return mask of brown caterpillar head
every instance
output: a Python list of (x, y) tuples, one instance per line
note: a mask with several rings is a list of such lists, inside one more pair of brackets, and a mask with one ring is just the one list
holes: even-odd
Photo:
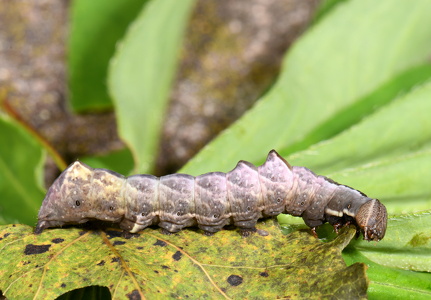
[(113, 172), (101, 169), (94, 169), (78, 161), (69, 166), (56, 180), (49, 189), (44, 199), (38, 215), (38, 222), (35, 231), (36, 234), (41, 233), (45, 228), (54, 227), (58, 227), (67, 224), (75, 224), (84, 223), (91, 219), (100, 219), (113, 222), (118, 221), (118, 216), (123, 214), (124, 210), (120, 207), (118, 199), (121, 192), (121, 188), (124, 182), (124, 177)]
[(387, 212), (385, 207), (378, 199), (372, 199), (365, 203), (360, 207), (356, 216), (356, 220), (357, 224), (364, 235), (364, 240), (372, 240), (377, 241), (381, 240), (384, 236), (386, 231), (387, 221)]

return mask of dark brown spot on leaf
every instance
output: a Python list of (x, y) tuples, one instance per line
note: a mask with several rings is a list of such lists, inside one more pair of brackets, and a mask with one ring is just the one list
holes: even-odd
[(62, 288), (65, 288), (66, 286), (65, 282), (64, 284), (63, 282), (61, 285)]
[(112, 258), (111, 262), (118, 262), (121, 260), (117, 257), (113, 257), (115, 258)]
[(60, 243), (64, 241), (64, 239), (60, 238), (54, 238), (56, 239), (52, 239), (51, 241), (56, 244)]
[(118, 245), (122, 245), (126, 243), (127, 242), (121, 241), (114, 241), (113, 245), (115, 246)]
[(179, 251), (177, 251), (172, 257), (175, 261), (179, 261), (181, 259), (182, 255), (183, 254)]
[(269, 275), (266, 271), (264, 272), (259, 273), (260, 276), (264, 277), (268, 277)]
[(131, 293), (127, 294), (128, 299), (133, 300), (140, 300), (141, 298), (141, 297), (138, 291), (137, 290), (133, 290)]
[(237, 286), (241, 284), (242, 284), (243, 280), (243, 278), (241, 276), (237, 275), (231, 275), (227, 278), (227, 282), (232, 286)]
[(3, 237), (0, 237), (0, 240), (2, 240), (2, 239), (7, 237), (11, 234), (10, 233), (6, 233), (6, 235), (5, 233)]
[(104, 262), (106, 261), (102, 260), (96, 265), (101, 266), (102, 266), (106, 263)]
[(162, 268), (165, 269), (169, 269), (169, 266), (163, 265), (162, 264)]
[(162, 247), (167, 246), (167, 243), (163, 241), (159, 240), (157, 240), (153, 245), (157, 246), (161, 246)]
[(25, 249), (24, 252), (24, 254), (28, 255), (35, 254), (40, 254), (48, 251), (51, 245), (38, 245), (28, 244)]

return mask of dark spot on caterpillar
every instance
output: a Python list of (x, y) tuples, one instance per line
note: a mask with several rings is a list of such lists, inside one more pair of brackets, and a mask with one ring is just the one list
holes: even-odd
[(270, 275), (265, 271), (258, 274), (263, 277), (267, 277)]
[(157, 240), (153, 245), (157, 246), (161, 246), (162, 247), (167, 246), (167, 243), (161, 240)]
[[(41, 233), (45, 228), (56, 227), (71, 224), (82, 224), (94, 219), (109, 223), (119, 223), (120, 228), (131, 233), (136, 233), (153, 224), (157, 224), (165, 235), (175, 233), (186, 227), (197, 225), (205, 234), (214, 233), (231, 224), (245, 230), (240, 230), (241, 236), (248, 236), (259, 218), (271, 217), (283, 213), (302, 217), (304, 221), (312, 230), (329, 221), (330, 225), (345, 226), (350, 223), (356, 226), (358, 232), (362, 233), (365, 240), (379, 241), (384, 237), (387, 225), (387, 214), (385, 206), (378, 200), (370, 198), (361, 192), (314, 173), (307, 168), (291, 166), (272, 149), (263, 165), (257, 167), (245, 161), (240, 161), (234, 169), (227, 173), (213, 172), (200, 175), (196, 177), (184, 174), (173, 174), (160, 177), (142, 174), (125, 177), (115, 172), (103, 169), (94, 169), (78, 161), (70, 165), (58, 178), (48, 190), (39, 213), (35, 234)], [(72, 210), (70, 203), (76, 204)]]
[(177, 251), (172, 257), (175, 261), (179, 261), (181, 259), (182, 255), (183, 254), (179, 251)]
[(24, 251), (24, 254), (29, 255), (36, 254), (40, 254), (44, 253), (48, 251), (51, 245), (39, 245), (28, 244), (26, 247)]
[(159, 271), (157, 270), (153, 270), (154, 273), (159, 274)]
[(118, 245), (122, 245), (126, 243), (127, 242), (121, 241), (114, 241), (113, 245), (115, 246)]
[(98, 263), (97, 264), (98, 266), (102, 266), (105, 265), (105, 261), (103, 260), (102, 260)]
[(164, 269), (170, 269), (169, 266), (164, 265), (160, 266)]
[(61, 238), (55, 238), (51, 240), (53, 243), (58, 244), (63, 242), (65, 240)]
[(118, 262), (120, 261), (120, 258), (116, 257), (113, 257), (111, 261), (111, 263)]
[(64, 284), (63, 282), (61, 285), (62, 288), (65, 288), (66, 286), (65, 282)]
[(243, 278), (241, 276), (237, 275), (231, 275), (227, 278), (227, 282), (232, 286), (237, 286), (241, 284), (242, 284), (243, 280)]
[(141, 300), (141, 297), (138, 291), (137, 290), (133, 290), (131, 293), (127, 294), (128, 299), (131, 300)]

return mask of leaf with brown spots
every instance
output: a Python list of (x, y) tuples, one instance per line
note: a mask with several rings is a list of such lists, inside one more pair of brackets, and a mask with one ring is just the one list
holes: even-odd
[(136, 237), (126, 239), (116, 230), (84, 230), (76, 228), (47, 230), (35, 236), (31, 227), (22, 225), (0, 227), (0, 256), (0, 289), (8, 299), (53, 299), (69, 291), (89, 286), (106, 286), (114, 299), (152, 299), (161, 297), (165, 299), (184, 298), (234, 299), (303, 298), (324, 298), (330, 296), (356, 298), (366, 298), (367, 283), (364, 264), (357, 264), (347, 267), (341, 257), (341, 251), (349, 242), (356, 232), (354, 228), (346, 229), (332, 242), (324, 243), (313, 237), (309, 231), (297, 231), (287, 236), (282, 234), (277, 224), (271, 220), (258, 225), (258, 232), (242, 239), (235, 230), (223, 230), (210, 238), (199, 231), (185, 230), (168, 236), (161, 233), (159, 229), (147, 228)]

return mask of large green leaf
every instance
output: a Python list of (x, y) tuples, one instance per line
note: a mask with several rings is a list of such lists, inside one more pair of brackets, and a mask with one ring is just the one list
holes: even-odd
[(431, 166), (431, 119), (428, 114), (431, 109), (431, 82), (428, 82), (381, 109), (358, 124), (335, 137), (330, 140), (315, 145), (304, 151), (293, 154), (288, 159), (292, 164), (307, 166), (317, 173), (328, 175), (333, 179), (361, 190), (373, 197), (379, 197), (387, 206), (390, 213), (412, 212), (431, 208), (431, 186), (428, 184)]
[(179, 51), (183, 35), (194, 0), (153, 0), (145, 7), (129, 30), (124, 40), (119, 46), (116, 54), (112, 61), (109, 72), (109, 88), (115, 104), (120, 136), (127, 144), (131, 150), (135, 161), (135, 171), (142, 173), (149, 172), (153, 165), (158, 144), (158, 138), (165, 110), (176, 68)]
[(348, 264), (355, 263), (359, 261), (366, 263), (368, 267), (367, 271), (367, 275), (370, 281), (368, 292), (369, 299), (398, 299), (402, 300), (406, 299), (425, 300), (431, 298), (431, 273), (409, 271), (396, 268), (385, 267), (368, 259), (359, 251), (354, 248), (356, 247), (350, 247), (343, 251), (343, 256)]
[(38, 210), (44, 196), (42, 186), (42, 173), (44, 157), (44, 152), (38, 142), (26, 131), (18, 124), (4, 116), (0, 115), (0, 216), (0, 223), (23, 223), (31, 225), (35, 225)]
[[(182, 171), (197, 174), (215, 170), (227, 171), (240, 159), (256, 162), (264, 160), (263, 153), (271, 148), (283, 149), (285, 154), (298, 150), (298, 144), (304, 149), (317, 141), (312, 139), (304, 143), (309, 134), (343, 111), (350, 111), (352, 118), (357, 119), (359, 113), (363, 116), (364, 110), (358, 112), (348, 109), (389, 82), (394, 77), (417, 65), (427, 61), (431, 47), (431, 21), (429, 17), (431, 9), (428, 1), (402, 2), (395, 4), (391, 1), (354, 0), (339, 4), (320, 22), (310, 30), (294, 45), (284, 61), (283, 70), (277, 83), (257, 105), (198, 154)], [(368, 100), (366, 110), (372, 112), (375, 104)], [(335, 133), (329, 129), (327, 135), (321, 135), (318, 139), (326, 139)], [(365, 16), (357, 12), (364, 12)]]
[(108, 95), (106, 82), (107, 78), (108, 63), (114, 53), (116, 44), (124, 34), (128, 26), (136, 17), (140, 9), (147, 0), (112, 1), (96, 0), (89, 1), (83, 0), (73, 0), (71, 8), (71, 22), (69, 44), (68, 66), (70, 93), (70, 99), (72, 106), (75, 110), (104, 109), (111, 107), (111, 100)]
[[(113, 299), (153, 299), (157, 298), (170, 299), (186, 298), (233, 299), (316, 298), (362, 299), (366, 297), (367, 283), (364, 264), (355, 264), (347, 268), (341, 257), (341, 251), (355, 234), (355, 229), (345, 230), (333, 243), (322, 243), (306, 231), (299, 231), (284, 237), (274, 222), (258, 223), (258, 233), (243, 239), (235, 230), (224, 230), (211, 237), (189, 230), (168, 236), (161, 234), (158, 230), (146, 229), (137, 237), (130, 239), (122, 238), (120, 231), (89, 231), (76, 229), (50, 229), (37, 236), (32, 233), (32, 228), (20, 225), (0, 227), (0, 288), (8, 299), (51, 299), (70, 290), (86, 286), (100, 285), (108, 287)], [(332, 276), (322, 276), (326, 272)]]
[(381, 243), (372, 244), (359, 240), (352, 245), (369, 259), (382, 265), (402, 269), (426, 272), (431, 272), (431, 209), (420, 213), (410, 214), (406, 214), (390, 217), (387, 232), (389, 233)]

